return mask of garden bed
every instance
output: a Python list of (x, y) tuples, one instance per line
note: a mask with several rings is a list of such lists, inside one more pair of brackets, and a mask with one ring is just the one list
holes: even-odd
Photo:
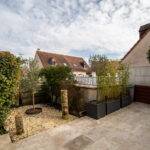
[[(47, 105), (35, 105), (35, 107), (39, 107), (42, 108), (42, 112), (38, 114), (32, 115), (28, 115), (24, 112), (28, 109), (32, 108), (32, 105), (27, 105), (29, 106), (24, 106), (16, 108), (11, 109), (6, 120), (4, 124), (5, 129), (10, 133), (10, 137), (13, 142), (38, 133), (45, 130), (50, 129), (52, 129), (62, 124), (64, 124), (75, 119), (76, 119), (76, 117), (71, 115), (69, 115), (69, 119), (68, 120), (64, 120), (61, 118), (62, 112), (52, 107), (50, 107)], [(16, 135), (15, 122), (15, 115), (18, 115), (16, 114), (20, 114), (23, 116), (23, 120), (24, 128), (25, 132), (21, 135)]]

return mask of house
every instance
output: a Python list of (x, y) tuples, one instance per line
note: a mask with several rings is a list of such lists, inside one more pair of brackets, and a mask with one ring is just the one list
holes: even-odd
[(130, 65), (130, 77), (129, 82), (137, 85), (136, 88), (135, 92), (136, 98), (137, 99), (150, 103), (150, 64), (148, 60), (147, 59), (147, 52), (150, 48), (150, 23), (140, 27), (139, 32), (139, 39), (134, 45), (127, 53), (122, 59), (123, 63), (129, 63)]
[(45, 52), (39, 50), (39, 48), (36, 52), (35, 56), (35, 60), (36, 60), (38, 65), (40, 69), (44, 67), (51, 66), (68, 66), (72, 71), (75, 76), (84, 76), (90, 73), (90, 69), (88, 65), (82, 57), (78, 57), (65, 55), (53, 53)]

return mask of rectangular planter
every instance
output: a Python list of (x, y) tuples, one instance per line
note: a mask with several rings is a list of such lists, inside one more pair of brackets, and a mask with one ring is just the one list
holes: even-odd
[(104, 117), (106, 114), (106, 103), (101, 103), (97, 104), (92, 102), (94, 101), (91, 101), (86, 103), (87, 116), (91, 117), (95, 119), (98, 119)]
[(121, 109), (122, 108), (128, 106), (131, 102), (130, 96), (123, 96), (125, 97), (121, 97), (120, 102)]
[(110, 102), (107, 102), (107, 114), (109, 114), (115, 111), (120, 109), (120, 99), (115, 100)]

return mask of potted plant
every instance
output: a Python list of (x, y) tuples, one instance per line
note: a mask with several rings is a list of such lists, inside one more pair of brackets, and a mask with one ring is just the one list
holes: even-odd
[(107, 67), (107, 87), (108, 85), (106, 98), (107, 106), (107, 114), (109, 114), (119, 109), (120, 109), (120, 86), (118, 85), (117, 76), (118, 69), (115, 65), (113, 61), (110, 61)]
[(123, 64), (121, 61), (119, 68), (118, 75), (120, 87), (121, 87), (120, 98), (121, 103), (120, 104), (121, 108), (126, 106), (130, 104), (131, 102), (131, 100), (129, 94), (129, 88), (127, 87), (129, 76), (129, 65), (127, 64)]
[(98, 77), (98, 81), (97, 94), (97, 99), (95, 100), (90, 101), (86, 103), (86, 105), (87, 115), (95, 119), (98, 119), (105, 116), (106, 114), (106, 110), (105, 95), (105, 91), (104, 89), (106, 88), (103, 81), (105, 80), (104, 76), (102, 79), (102, 77)]
[(97, 96), (96, 100), (93, 100), (86, 103), (86, 107), (87, 115), (90, 117), (95, 118), (93, 119), (98, 119), (105, 116), (106, 115), (106, 111), (105, 94), (105, 88), (107, 88), (105, 81), (106, 83), (106, 68), (108, 61), (107, 57), (106, 56), (96, 55), (92, 55), (94, 56), (90, 57), (90, 60), (89, 60), (91, 68), (92, 68), (92, 70), (96, 72), (97, 80)]

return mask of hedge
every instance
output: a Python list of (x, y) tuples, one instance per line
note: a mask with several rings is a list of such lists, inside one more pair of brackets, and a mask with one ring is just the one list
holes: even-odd
[(15, 97), (18, 92), (19, 82), (20, 81), (21, 59), (8, 52), (0, 52), (0, 134), (2, 134), (4, 133), (3, 124), (6, 118), (7, 114), (7, 113), (12, 105), (14, 104)]

